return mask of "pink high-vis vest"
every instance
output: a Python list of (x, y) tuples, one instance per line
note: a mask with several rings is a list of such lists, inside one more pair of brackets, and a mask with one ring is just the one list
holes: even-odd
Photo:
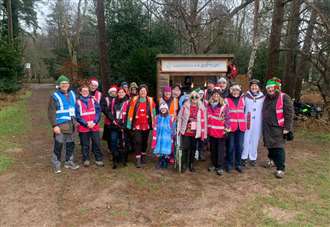
[(280, 127), (284, 127), (284, 121), (283, 104), (283, 98), (285, 94), (281, 92), (280, 93), (277, 100), (276, 107), (276, 115), (278, 123), (278, 124)]
[[(120, 121), (125, 122), (126, 118), (127, 110), (129, 101), (125, 101), (122, 105), (122, 107), (120, 113), (116, 114), (114, 109), (115, 103), (115, 98), (112, 98), (111, 102), (110, 104), (110, 100), (109, 97), (104, 98), (106, 99), (107, 106), (112, 114), (115, 118), (117, 120), (122, 120)], [(110, 125), (112, 124), (111, 120), (106, 117), (105, 116), (104, 123), (104, 124), (109, 126)], [(111, 104), (111, 107), (110, 105)]]
[(229, 109), (230, 122), (230, 126), (231, 132), (235, 132), (238, 129), (240, 129), (240, 131), (245, 132), (246, 130), (246, 119), (244, 111), (245, 105), (244, 98), (242, 95), (239, 99), (239, 101), (237, 107), (231, 98), (226, 98)]
[(95, 100), (96, 101), (100, 104), (101, 99), (102, 95), (103, 94), (99, 91), (97, 90), (96, 89), (95, 94), (96, 95), (92, 96)]
[(208, 135), (215, 138), (223, 138), (225, 134), (224, 130), (225, 126), (224, 121), (225, 123), (224, 113), (225, 105), (223, 105), (219, 108), (213, 109), (211, 108), (213, 107), (209, 106), (207, 111), (208, 115), (207, 114), (208, 124)]
[[(95, 120), (96, 116), (95, 107), (95, 103), (94, 105), (95, 100), (92, 98), (91, 97), (88, 101), (88, 106), (79, 99), (77, 101), (78, 106), (79, 104), (79, 109), (81, 118), (85, 120), (87, 122), (92, 122)], [(91, 129), (90, 129), (79, 124), (78, 128), (78, 132), (87, 132), (92, 131), (96, 132), (99, 131), (99, 124), (97, 124)]]

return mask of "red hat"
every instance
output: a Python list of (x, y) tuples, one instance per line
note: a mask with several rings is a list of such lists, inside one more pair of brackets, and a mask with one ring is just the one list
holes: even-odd
[(89, 79), (89, 83), (94, 85), (98, 87), (99, 85), (98, 79), (95, 77), (93, 77)]
[(109, 90), (108, 89), (109, 94), (111, 92), (117, 92), (118, 88), (115, 86), (111, 86)]

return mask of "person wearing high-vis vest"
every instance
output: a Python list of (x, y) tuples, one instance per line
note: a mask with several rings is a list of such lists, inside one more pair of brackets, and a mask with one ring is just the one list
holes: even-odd
[(127, 117), (127, 128), (134, 131), (133, 132), (134, 147), (136, 155), (136, 167), (141, 168), (146, 162), (146, 152), (148, 148), (148, 142), (150, 130), (152, 130), (153, 125), (156, 114), (156, 105), (152, 97), (147, 96), (148, 92), (148, 88), (146, 84), (139, 85), (139, 95), (135, 97), (130, 100), (128, 112)]
[(244, 136), (244, 147), (242, 155), (242, 166), (246, 166), (248, 159), (251, 166), (256, 166), (257, 155), (258, 145), (262, 130), (262, 108), (265, 97), (265, 95), (261, 92), (260, 87), (260, 81), (253, 78), (250, 82), (250, 88), (247, 92), (245, 96), (245, 112), (247, 119), (247, 129)]
[(101, 116), (101, 109), (99, 104), (89, 93), (89, 87), (86, 85), (82, 85), (79, 90), (80, 91), (80, 95), (76, 103), (75, 109), (77, 122), (79, 123), (78, 128), (82, 153), (83, 164), (86, 168), (90, 166), (90, 155), (89, 157), (90, 144), (92, 144), (92, 151), (95, 157), (95, 164), (98, 166), (104, 166), (103, 159), (103, 155), (101, 151), (101, 146), (99, 130), (100, 131), (99, 123)]
[(115, 86), (111, 86), (108, 91), (108, 92), (109, 93), (102, 97), (101, 102), (101, 107), (102, 111), (105, 116), (104, 121), (104, 128), (102, 138), (103, 140), (107, 141), (108, 149), (109, 152), (113, 152), (111, 150), (111, 131), (112, 129), (111, 124), (113, 120), (112, 118), (111, 120), (111, 110), (110, 105), (117, 96), (117, 87)]
[(293, 121), (294, 113), (293, 104), (291, 98), (286, 94), (281, 91), (281, 84), (279, 80), (274, 80), (272, 79), (267, 81), (266, 88), (267, 92), (263, 106), (262, 114), (263, 120), (263, 134), (264, 144), (267, 148), (269, 153), (268, 154), (269, 160), (266, 164), (266, 167), (272, 167), (274, 163), (276, 167), (275, 177), (279, 178), (283, 178), (285, 169), (285, 138), (288, 133), (292, 131), (293, 125)]
[[(241, 161), (241, 157), (243, 149), (244, 137), (244, 133), (246, 130), (246, 117), (244, 112), (245, 106), (244, 96), (242, 95), (241, 86), (237, 84), (232, 84), (230, 87), (230, 94), (226, 101), (228, 108), (230, 119), (230, 131), (228, 135), (228, 148), (226, 154), (227, 168), (226, 170), (231, 173), (234, 164), (235, 164), (235, 168), (238, 172), (242, 173)], [(235, 163), (234, 162), (233, 158), (235, 159)]]
[(126, 93), (124, 89), (120, 87), (117, 92), (117, 97), (112, 99), (106, 99), (108, 103), (107, 102), (107, 107), (108, 111), (106, 113), (108, 127), (110, 130), (110, 134), (108, 139), (110, 140), (110, 147), (113, 157), (112, 161), (113, 165), (111, 168), (116, 169), (118, 164), (122, 163), (125, 167), (127, 162), (128, 157), (127, 144), (126, 134), (124, 130), (125, 128), (126, 115), (128, 106), (128, 100), (126, 100)]
[(210, 144), (211, 160), (211, 164), (207, 170), (211, 172), (215, 171), (219, 175), (223, 175), (225, 166), (225, 142), (226, 132), (228, 132), (230, 127), (230, 121), (227, 104), (226, 106), (222, 97), (221, 98), (220, 90), (214, 90), (208, 105), (207, 106), (207, 125), (208, 129), (207, 133)]
[(98, 103), (99, 105), (102, 97), (102, 93), (98, 90), (99, 84), (98, 80), (97, 79), (93, 77), (94, 78), (90, 78), (89, 83), (90, 96), (94, 98)]
[(69, 90), (70, 86), (70, 81), (66, 76), (62, 75), (56, 80), (58, 89), (52, 94), (49, 101), (48, 110), (48, 117), (51, 124), (53, 130), (54, 144), (52, 159), (53, 168), (56, 174), (61, 173), (61, 155), (63, 144), (65, 144), (66, 151), (65, 152), (65, 160), (64, 167), (70, 169), (77, 169), (80, 167), (74, 163), (74, 149), (75, 145), (74, 141), (75, 123), (75, 109), (76, 97), (73, 91)]

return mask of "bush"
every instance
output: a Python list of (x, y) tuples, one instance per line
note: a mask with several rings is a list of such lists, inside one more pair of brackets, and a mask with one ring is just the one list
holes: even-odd
[(1, 42), (0, 43), (0, 92), (4, 92), (8, 93), (17, 91), (21, 88), (21, 84), (20, 79), (22, 75), (23, 68), (21, 62), (21, 56), (20, 52), (11, 46), (5, 43)]

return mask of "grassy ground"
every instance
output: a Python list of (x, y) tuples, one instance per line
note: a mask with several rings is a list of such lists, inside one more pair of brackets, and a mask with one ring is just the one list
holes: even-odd
[(31, 96), (31, 92), (29, 91), (24, 94), (25, 95), (20, 96), (18, 100), (14, 104), (8, 105), (1, 109), (0, 114), (0, 123), (1, 121), (0, 128), (0, 173), (10, 167), (14, 160), (9, 156), (9, 152), (19, 149), (21, 149), (17, 139), (20, 135), (22, 135), (28, 131), (30, 127), (29, 128), (30, 122), (26, 119), (28, 119), (27, 104), (27, 99)]
[[(272, 179), (262, 179), (263, 185), (270, 191), (267, 193), (261, 193), (257, 195), (239, 210), (228, 224), (236, 226), (254, 225), (259, 226), (330, 226), (330, 137), (330, 133), (312, 132), (307, 132), (301, 129), (297, 133), (297, 140), (307, 143), (313, 149), (307, 148), (302, 152), (302, 158), (299, 158), (299, 150), (293, 154), (296, 155), (295, 162), (291, 164), (284, 179), (276, 182)], [(319, 151), (315, 153), (316, 146), (320, 147)], [(303, 154), (310, 149), (310, 155)]]

